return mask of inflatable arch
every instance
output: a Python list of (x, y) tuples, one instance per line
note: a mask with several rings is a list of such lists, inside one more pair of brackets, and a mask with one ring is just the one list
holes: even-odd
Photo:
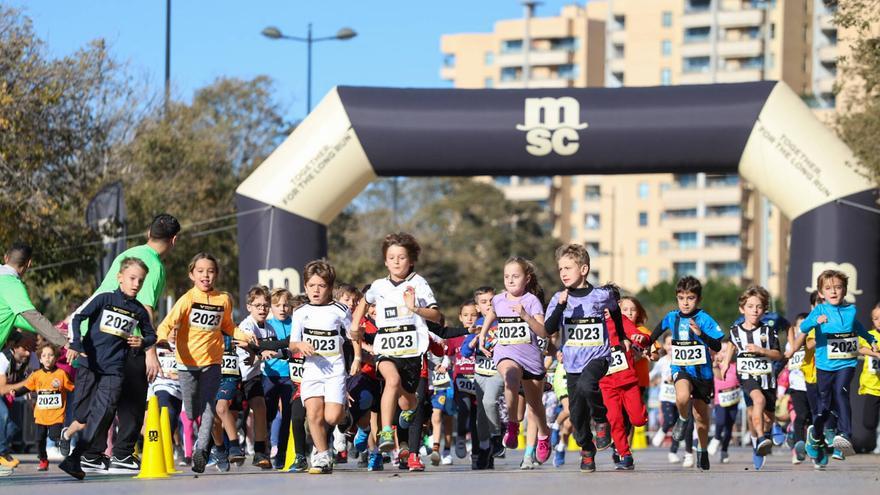
[(484, 90), (335, 87), (294, 131), (237, 189), (239, 260), (241, 295), (254, 283), (301, 289), (300, 271), (306, 262), (327, 254), (326, 226), (370, 181), (383, 176), (447, 176), (502, 175), (539, 176), (597, 174), (736, 172), (753, 184), (792, 221), (787, 299), (788, 314), (808, 309), (808, 295), (820, 270), (834, 267), (850, 274), (849, 299), (858, 303), (863, 321), (879, 295), (878, 247), (880, 243), (880, 216), (869, 209), (876, 207), (877, 189), (858, 171), (852, 151), (818, 120), (798, 96), (782, 81), (737, 84), (627, 88)]

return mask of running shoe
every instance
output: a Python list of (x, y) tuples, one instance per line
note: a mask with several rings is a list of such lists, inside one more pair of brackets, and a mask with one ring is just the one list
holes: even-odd
[(595, 430), (594, 443), (598, 451), (606, 450), (611, 444), (610, 426), (607, 421), (602, 423), (598, 422), (595, 425)]
[(378, 452), (374, 452), (369, 454), (369, 458), (367, 468), (368, 471), (380, 471), (384, 470), (384, 464), (382, 454)]
[(430, 455), (430, 460), (433, 466), (437, 466), (440, 465), (440, 460), (441, 462), (442, 457), (439, 451), (437, 450), (433, 450)]
[(206, 454), (203, 450), (197, 448), (193, 450), (192, 464), (191, 468), (193, 472), (198, 473), (203, 473), (205, 469), (208, 460)]
[(192, 464), (192, 457), (183, 457), (178, 463), (179, 466), (191, 466)]
[[(239, 445), (232, 443), (228, 450), (228, 459), (229, 463), (233, 463), (239, 466), (243, 465), (246, 458), (244, 453)], [(284, 464), (284, 460), (283, 456), (278, 456), (277, 460), (280, 461), (281, 466), (276, 468), (283, 469)]]
[(710, 458), (709, 453), (705, 450), (697, 450), (698, 462), (697, 468), (701, 471), (706, 471), (710, 470)]
[(829, 461), (829, 457), (824, 450), (821, 450), (818, 458), (813, 459), (814, 468), (817, 470), (824, 470), (827, 465)]
[(368, 467), (369, 452), (362, 452), (358, 455), (358, 459), (357, 466), (359, 468), (364, 468)]
[(533, 470), (540, 466), (531, 456), (525, 456), (521, 462), (520, 466), (520, 470)]
[(505, 458), (506, 448), (501, 435), (493, 435), (490, 440), (491, 446), (491, 456), (495, 458)]
[(230, 469), (230, 464), (228, 454), (226, 450), (216, 446), (212, 448), (212, 455), (216, 460), (215, 466), (219, 472), (228, 472)]
[(612, 447), (612, 454), (611, 456), (612, 464), (616, 464), (620, 462), (620, 457), (618, 453), (615, 445), (615, 447)]
[(841, 451), (837, 449), (833, 449), (831, 456), (831, 459), (836, 460), (842, 460), (840, 461), (846, 460), (846, 458), (845, 454)]
[(785, 441), (785, 433), (781, 426), (778, 423), (774, 422), (772, 426), (771, 432), (772, 440), (773, 445), (778, 446), (782, 446)]
[(550, 442), (552, 447), (556, 447), (560, 440), (560, 436), (558, 426), (554, 423), (551, 427)]
[(685, 468), (690, 468), (694, 466), (694, 454), (692, 453), (686, 453), (683, 458), (682, 465)]
[(556, 450), (553, 463), (554, 467), (559, 468), (561, 468), (565, 463), (565, 453), (564, 449), (563, 451)]
[(579, 468), (581, 472), (596, 472), (595, 457), (596, 451), (583, 451), (582, 449), (581, 453), (581, 459)]
[(708, 447), (707, 451), (708, 449), (709, 454), (714, 456), (717, 452), (721, 444), (720, 440), (716, 439), (717, 438), (712, 438), (709, 443)]
[(379, 443), (378, 448), (383, 452), (389, 452), (394, 449), (395, 445), (393, 431), (389, 430), (384, 430), (379, 433), (378, 437)]
[(348, 451), (346, 450), (341, 450), (336, 453), (335, 459), (335, 463), (338, 464), (347, 464), (348, 462)]
[(410, 472), (421, 472), (425, 471), (425, 467), (422, 462), (418, 453), (412, 452), (414, 453), (410, 453), (407, 462), (407, 467)]
[(832, 443), (836, 451), (840, 451), (840, 452), (844, 457), (849, 456), (855, 455), (855, 451), (852, 444), (850, 440), (846, 435), (842, 434), (838, 434), (834, 436)]
[(330, 474), (333, 470), (333, 464), (329, 450), (324, 452), (318, 453), (313, 456), (311, 466), (308, 470), (308, 474)]
[(129, 455), (122, 458), (111, 456), (108, 471), (111, 474), (129, 474), (136, 475), (139, 473), (141, 465), (140, 461), (132, 455)]
[(798, 465), (802, 463), (804, 459), (798, 457), (797, 452), (796, 453), (794, 449), (792, 449), (792, 457), (791, 461), (792, 465)]
[(786, 444), (787, 444), (789, 448), (794, 448), (795, 445), (797, 441), (795, 437), (794, 431), (793, 430), (786, 433)]
[(720, 456), (720, 460), (722, 464), (726, 464), (729, 463), (729, 453), (726, 451), (721, 451)]
[(268, 455), (263, 452), (256, 452), (253, 457), (252, 465), (258, 467), (265, 470), (272, 469), (273, 467), (271, 460)]
[(401, 429), (408, 429), (413, 419), (415, 414), (415, 410), (402, 410), (399, 416), (398, 420), (398, 424)]
[(814, 428), (811, 424), (807, 430), (805, 449), (807, 455), (813, 459), (820, 459), (820, 452), (823, 458), (824, 457), (825, 449), (825, 445), (824, 438), (816, 438), (814, 435)]
[(668, 463), (673, 464), (681, 462), (681, 458), (679, 457), (677, 453), (669, 452), (667, 455)]
[(458, 458), (462, 459), (467, 456), (467, 446), (464, 438), (460, 437), (456, 439), (455, 446), (455, 453)]
[(408, 462), (410, 452), (408, 449), (404, 447), (399, 450), (396, 455), (397, 463), (399, 470), (407, 471), (409, 467)]
[(794, 450), (796, 456), (799, 461), (805, 460), (806, 456), (806, 445), (804, 441), (799, 441), (795, 443)]
[(304, 472), (308, 471), (309, 467), (308, 459), (304, 456), (297, 456), (293, 464), (289, 469), (288, 472), (297, 473)]
[(77, 456), (68, 456), (59, 464), (59, 468), (63, 471), (76, 479), (81, 480), (85, 478), (85, 473), (82, 469), (80, 463), (80, 458)]
[(620, 457), (619, 461), (615, 463), (615, 470), (621, 471), (630, 470), (628, 471), (634, 470), (634, 461), (632, 455), (626, 455), (621, 457)]
[(48, 471), (49, 463), (48, 459), (41, 459), (39, 462), (38, 469), (36, 470), (41, 471)]
[(681, 442), (684, 438), (684, 434), (687, 421), (680, 418), (677, 418), (672, 430), (672, 437), (673, 441), (677, 442)]
[(453, 457), (448, 454), (443, 456), (442, 455), (441, 464), (445, 466), (452, 465), (453, 465)]
[(52, 446), (47, 448), (47, 460), (52, 461), (61, 461), (65, 457), (61, 453), (60, 449), (56, 446)]
[(213, 448), (212, 448), (207, 457), (207, 461), (205, 465), (206, 469), (208, 467), (212, 467), (216, 466), (217, 462), (217, 459), (215, 455), (214, 456)]
[(661, 447), (666, 437), (666, 433), (662, 429), (658, 429), (658, 431), (654, 434), (652, 438), (652, 442), (651, 442), (654, 447)]
[(772, 452), (773, 442), (770, 437), (766, 436), (758, 440), (755, 450), (756, 455), (764, 457), (768, 455)]
[(65, 438), (65, 433), (69, 429), (65, 427), (66, 428), (62, 428), (61, 433), (58, 440), (56, 444), (62, 456), (65, 457), (69, 456), (72, 452), (71, 447), (71, 441), (69, 438)]
[(766, 461), (766, 456), (760, 454), (755, 450), (753, 453), (753, 465), (756, 470), (761, 470), (764, 465)]
[(364, 452), (368, 450), (368, 445), (369, 431), (365, 431), (359, 427), (355, 436), (353, 444), (357, 452)]
[(483, 449), (479, 449), (472, 452), (471, 457), (472, 461), (471, 468), (473, 470), (484, 470), (489, 469), (490, 458), (492, 460), (491, 448)]
[(507, 429), (503, 441), (504, 446), (511, 449), (516, 449), (518, 445), (519, 423), (511, 421), (507, 422)]
[(550, 447), (549, 437), (540, 438), (537, 440), (536, 453), (536, 459), (539, 464), (543, 464), (550, 458), (552, 450), (551, 445)]
[(102, 455), (91, 457), (84, 455), (81, 458), (80, 463), (81, 467), (84, 472), (97, 473), (109, 473), (110, 461), (109, 457)]
[(14, 472), (14, 468), (10, 468), (5, 466), (0, 466), (0, 477), (6, 477), (12, 475)]

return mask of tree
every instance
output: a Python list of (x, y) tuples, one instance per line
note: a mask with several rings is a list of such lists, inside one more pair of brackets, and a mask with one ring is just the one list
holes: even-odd
[(847, 143), (873, 180), (880, 186), (880, 102), (880, 0), (847, 0), (839, 2), (835, 20), (839, 32), (852, 33), (846, 39), (851, 41), (851, 53), (838, 62), (843, 76), (838, 80), (845, 82), (838, 89), (845, 103), (836, 119), (837, 130), (842, 139)]
[[(740, 286), (727, 279), (710, 279), (703, 284), (702, 293), (703, 298), (699, 306), (713, 317), (725, 331), (740, 315), (738, 308), (738, 299), (743, 290)], [(648, 314), (648, 324), (652, 328), (671, 310), (677, 309), (675, 285), (673, 282), (664, 281), (651, 288), (644, 288), (636, 294), (636, 298), (644, 305)]]

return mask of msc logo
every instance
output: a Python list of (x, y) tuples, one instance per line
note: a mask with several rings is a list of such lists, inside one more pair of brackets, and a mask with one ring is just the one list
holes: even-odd
[(278, 269), (277, 268), (261, 270), (258, 271), (258, 283), (271, 289), (284, 287), (295, 295), (300, 294), (301, 278), (300, 274), (295, 268)]
[(525, 98), (524, 123), (516, 126), (517, 130), (526, 131), (527, 152), (535, 156), (546, 156), (552, 152), (564, 156), (571, 156), (579, 150), (579, 135), (577, 131), (588, 128), (588, 123), (580, 123), (580, 104), (574, 97), (564, 97), (558, 98), (545, 97), (541, 98)]
[[(858, 275), (856, 267), (850, 263), (822, 262), (814, 262), (812, 265), (812, 274), (811, 281), (814, 285), (822, 271), (831, 270), (839, 271), (848, 276), (847, 292), (844, 300), (852, 305), (856, 302), (856, 296), (860, 295), (864, 292), (858, 288)], [(811, 293), (819, 288), (812, 286), (806, 288), (806, 292)]]

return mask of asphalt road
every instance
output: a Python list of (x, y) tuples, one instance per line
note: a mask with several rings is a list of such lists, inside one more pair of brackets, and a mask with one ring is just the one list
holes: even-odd
[(854, 456), (845, 461), (832, 461), (824, 472), (816, 472), (810, 463), (792, 467), (789, 451), (779, 449), (760, 473), (752, 470), (750, 450), (740, 449), (731, 450), (731, 462), (727, 465), (714, 462), (710, 473), (667, 463), (665, 450), (652, 448), (635, 452), (636, 468), (634, 472), (614, 472), (608, 451), (597, 456), (598, 472), (588, 474), (579, 472), (577, 453), (567, 452), (567, 464), (560, 469), (547, 464), (534, 471), (518, 470), (522, 452), (509, 452), (506, 459), (498, 459), (494, 471), (471, 471), (469, 463), (457, 458), (454, 466), (434, 467), (429, 465), (425, 473), (410, 473), (386, 466), (383, 472), (366, 472), (353, 464), (339, 465), (333, 475), (317, 475), (264, 472), (247, 465), (221, 474), (210, 468), (197, 478), (190, 471), (162, 480), (143, 481), (120, 475), (92, 475), (81, 482), (72, 479), (52, 464), (48, 472), (38, 473), (34, 456), (23, 456), (21, 465), (11, 477), (0, 478), (0, 491), (17, 495), (54, 493), (75, 494), (118, 494), (161, 493), (180, 495), (243, 493), (254, 488), (271, 493), (285, 493), (291, 490), (327, 494), (386, 495), (400, 493), (424, 495), (448, 495), (464, 489), (477, 494), (497, 493), (538, 495), (599, 490), (608, 495), (680, 494), (721, 495), (732, 493), (743, 495), (776, 493), (825, 494), (857, 493), (864, 488), (875, 492), (880, 485), (880, 456), (870, 454)]

